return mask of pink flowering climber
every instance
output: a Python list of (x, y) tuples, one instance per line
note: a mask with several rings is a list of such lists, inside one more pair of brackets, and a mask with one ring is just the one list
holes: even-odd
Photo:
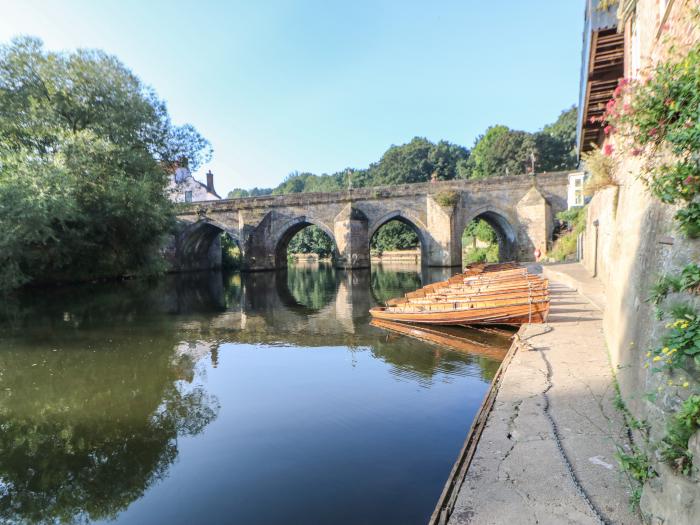
[(604, 155), (609, 156), (611, 156), (614, 150), (613, 145), (611, 144), (605, 144), (603, 151)]

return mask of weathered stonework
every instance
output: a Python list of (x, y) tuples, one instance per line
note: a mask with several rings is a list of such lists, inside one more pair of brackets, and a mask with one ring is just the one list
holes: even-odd
[[(396, 219), (412, 225), (421, 242), (421, 258), (423, 266), (452, 267), (461, 265), (461, 235), (468, 223), (475, 218), (483, 218), (493, 226), (498, 235), (502, 260), (530, 260), (535, 245), (540, 246), (544, 254), (552, 230), (553, 214), (566, 208), (568, 173), (560, 172), (528, 177), (504, 177), (475, 181), (462, 180), (360, 189), (334, 193), (311, 193), (236, 199), (181, 205), (178, 214), (180, 231), (175, 240), (175, 247), (169, 250), (173, 267), (177, 270), (205, 269), (215, 266), (212, 245), (224, 231), (241, 245), (244, 269), (249, 270), (266, 270), (286, 267), (286, 246), (297, 232), (311, 224), (318, 226), (334, 241), (336, 248), (334, 257), (339, 267), (347, 269), (366, 268), (370, 265), (369, 242), (375, 232), (388, 221)], [(453, 192), (458, 196), (455, 206), (442, 206), (434, 198), (440, 192)]]
[[(607, 303), (603, 323), (612, 366), (616, 371), (623, 398), (636, 418), (649, 423), (651, 442), (658, 442), (665, 434), (666, 422), (688, 392), (700, 388), (697, 373), (677, 371), (669, 377), (677, 384), (681, 376), (690, 382), (690, 389), (668, 386), (669, 376), (664, 373), (653, 373), (648, 365), (647, 351), (658, 346), (664, 333), (666, 320), (657, 320), (653, 305), (647, 301), (651, 287), (661, 274), (677, 274), (687, 263), (700, 261), (700, 241), (686, 239), (678, 231), (674, 215), (677, 207), (663, 204), (652, 196), (640, 178), (642, 164), (640, 158), (627, 154), (620, 144), (614, 179), (618, 186), (599, 191), (589, 204), (584, 247), (584, 263), (591, 273), (595, 270), (606, 286)], [(625, 76), (639, 78), (658, 62), (683, 56), (691, 45), (700, 41), (700, 28), (691, 12), (698, 4), (693, 0), (678, 0), (661, 3), (657, 0), (622, 0), (620, 9), (625, 13), (626, 57)], [(645, 483), (640, 508), (649, 523), (697, 524), (700, 513), (700, 486), (696, 477), (687, 477), (675, 472), (658, 458), (656, 449), (649, 452), (659, 476)], [(690, 301), (700, 308), (700, 300), (678, 295), (667, 298), (669, 304), (679, 300)], [(646, 396), (652, 392), (657, 394), (653, 397)]]

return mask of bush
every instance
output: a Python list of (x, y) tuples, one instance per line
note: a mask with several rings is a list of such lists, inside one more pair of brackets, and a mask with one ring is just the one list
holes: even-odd
[(576, 252), (578, 239), (579, 234), (585, 230), (587, 211), (587, 207), (576, 207), (557, 214), (557, 217), (560, 221), (565, 222), (569, 231), (560, 236), (554, 243), (552, 249), (548, 254), (550, 258), (560, 262), (565, 260)]
[(667, 425), (667, 431), (665, 436), (662, 440), (660, 450), (662, 459), (670, 464), (676, 469), (686, 475), (691, 474), (693, 456), (688, 449), (688, 442), (690, 438), (700, 427), (700, 395), (691, 395), (683, 404)]
[(452, 191), (443, 191), (436, 194), (434, 197), (435, 200), (440, 206), (448, 208), (454, 208), (459, 200), (459, 193)]
[(485, 262), (499, 262), (499, 247), (497, 243), (488, 247), (464, 251), (463, 264), (467, 264)]
[(601, 189), (615, 184), (613, 179), (613, 175), (615, 168), (615, 162), (611, 156), (606, 156), (597, 148), (593, 150), (582, 154), (582, 160), (589, 175), (584, 187), (584, 195), (591, 196)]

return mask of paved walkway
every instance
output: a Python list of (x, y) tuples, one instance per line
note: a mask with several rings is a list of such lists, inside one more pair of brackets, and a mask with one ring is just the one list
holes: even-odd
[[(550, 412), (559, 429), (563, 446), (585, 491), (610, 523), (637, 524), (640, 518), (630, 513), (628, 503), (628, 487), (614, 457), (616, 443), (626, 443), (621, 415), (612, 407), (615, 394), (601, 327), (601, 308), (576, 291), (554, 280), (558, 276), (545, 270), (551, 280), (552, 302), (548, 325), (531, 325), (522, 336), (534, 349), (518, 351), (509, 366), (457, 499), (449, 524), (590, 524), (598, 522), (574, 487), (557, 448), (544, 408), (543, 391), (547, 385), (548, 363), (551, 367)], [(583, 290), (598, 290), (596, 300), (601, 301), (601, 287), (577, 265), (556, 265), (557, 272), (564, 273), (567, 282)]]

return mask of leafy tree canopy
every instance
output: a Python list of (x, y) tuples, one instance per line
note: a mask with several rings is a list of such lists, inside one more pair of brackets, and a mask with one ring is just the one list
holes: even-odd
[(171, 226), (171, 206), (165, 192), (167, 170), (184, 157), (193, 169), (209, 158), (211, 150), (207, 141), (190, 125), (174, 126), (162, 101), (116, 58), (97, 50), (80, 50), (69, 53), (47, 52), (39, 39), (22, 37), (0, 48), (0, 228), (4, 233), (0, 238), (0, 290), (13, 288), (28, 282), (86, 279), (158, 271), (161, 267), (160, 242)]
[(229, 198), (274, 194), (341, 191), (350, 188), (356, 188), (430, 181), (434, 178), (438, 180), (450, 180), (460, 178), (480, 178), (502, 175), (518, 175), (530, 172), (534, 153), (536, 171), (554, 171), (574, 168), (576, 164), (575, 143), (577, 110), (575, 106), (562, 112), (555, 122), (547, 125), (540, 131), (535, 133), (513, 130), (505, 126), (493, 126), (477, 139), (472, 150), (443, 140), (435, 143), (421, 137), (416, 137), (406, 144), (390, 147), (379, 160), (365, 169), (348, 168), (337, 173), (318, 175), (307, 172), (291, 172), (280, 185), (273, 189), (234, 190), (229, 194)]

